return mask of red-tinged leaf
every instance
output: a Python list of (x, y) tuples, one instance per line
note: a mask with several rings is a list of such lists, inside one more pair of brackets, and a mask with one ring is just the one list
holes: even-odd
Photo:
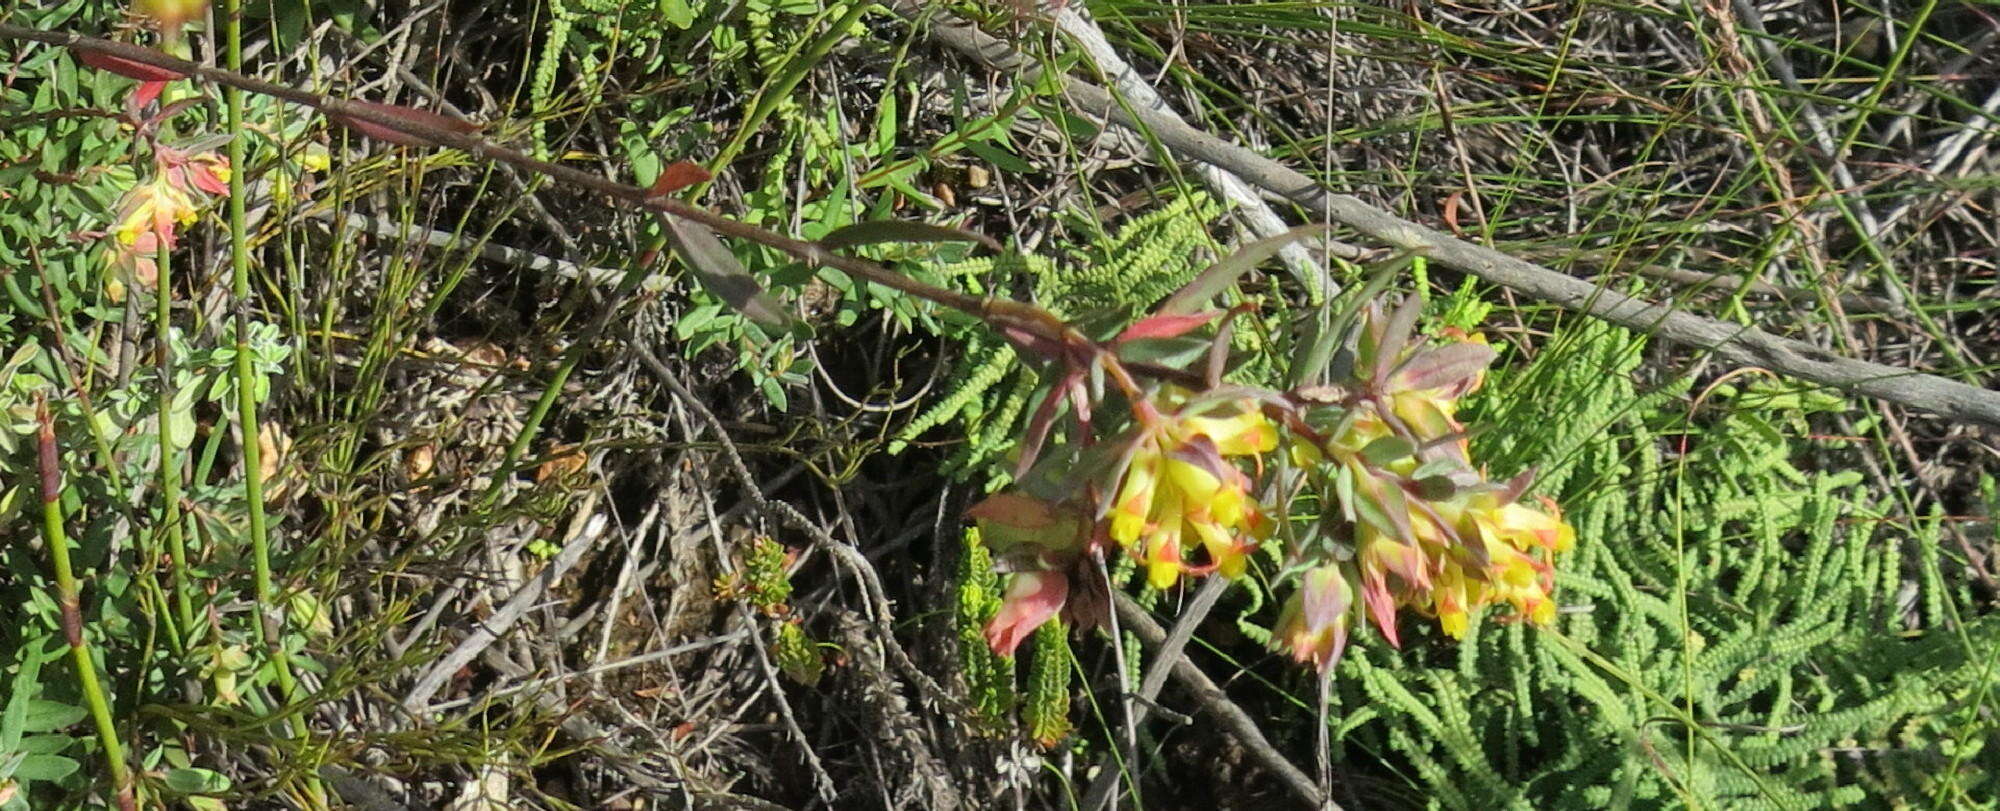
[(1065, 353), (1062, 344), (1017, 326), (1008, 325), (1000, 327), (1001, 334), (1018, 348), (1031, 353), (1044, 360), (1054, 361), (1063, 357)]
[(1400, 648), (1395, 616), (1396, 612), (1394, 597), (1390, 594), (1385, 577), (1364, 573), (1363, 579), (1362, 596), (1369, 616), (1376, 624), (1385, 639), (1395, 648)]
[(1450, 387), (1478, 374), (1488, 366), (1497, 354), (1489, 345), (1469, 342), (1459, 342), (1431, 349), (1413, 356), (1393, 376), (1392, 390), (1420, 391)]
[(1523, 471), (1507, 481), (1498, 497), (1500, 504), (1504, 505), (1513, 503), (1519, 499), (1531, 485), (1534, 479), (1536, 471), (1532, 468)]
[(1379, 385), (1385, 382), (1409, 342), (1421, 309), (1421, 303), (1417, 296), (1408, 294), (1389, 316), (1387, 322), (1382, 325), (1375, 351), (1373, 373), (1370, 379), (1372, 384)]
[(131, 99), (131, 108), (135, 111), (145, 108), (161, 95), (167, 84), (167, 80), (150, 80), (141, 82), (139, 86), (133, 91)]
[(1002, 601), (1002, 607), (986, 628), (985, 637), (992, 650), (1000, 656), (1012, 656), (1019, 645), (1030, 633), (1056, 615), (1066, 601), (1069, 589), (1068, 579), (1062, 572), (1025, 572), (1012, 576)]
[(1001, 244), (992, 238), (969, 230), (949, 226), (907, 221), (884, 220), (857, 223), (837, 229), (819, 240), (820, 245), (830, 250), (859, 245), (891, 243), (973, 242), (995, 251), (1003, 250)]
[(1246, 306), (1239, 305), (1230, 309), (1219, 326), (1208, 350), (1205, 374), (1205, 380), (1211, 389), (1219, 387), (1226, 367), (1233, 339), (1233, 324), (1235, 317), (1249, 311)]
[(1235, 253), (1205, 270), (1160, 306), (1156, 312), (1163, 315), (1192, 313), (1208, 305), (1210, 301), (1234, 284), (1244, 273), (1274, 255), (1283, 248), (1302, 239), (1325, 235), (1330, 227), (1325, 225), (1310, 225), (1297, 228), (1245, 245)]
[[(413, 127), (465, 134), (475, 133), (480, 129), (477, 124), (437, 113), (406, 106), (348, 99), (340, 104), (344, 107), (375, 116), (408, 124)], [(364, 136), (391, 143), (409, 146), (430, 146), (435, 144), (431, 139), (403, 131), (387, 124), (365, 118), (327, 110), (327, 118)]]
[(1072, 388), (1081, 382), (1082, 376), (1080, 371), (1072, 370), (1048, 390), (1033, 415), (1023, 440), (1019, 457), (1012, 473), (1013, 478), (1018, 481), (1024, 478), (1035, 462), (1053, 426), (1060, 404)]
[(1090, 431), (1092, 420), (1092, 409), (1088, 391), (1081, 376), (1078, 376), (1067, 389), (1078, 423), (1080, 434), (1086, 437), (1090, 436)]
[(689, 187), (712, 179), (713, 175), (704, 167), (688, 161), (678, 161), (664, 168), (647, 192), (649, 198), (669, 195)]
[[(185, 78), (186, 74), (151, 64), (94, 50), (72, 49), (77, 60), (87, 66), (144, 82), (167, 81)], [(166, 53), (159, 53), (161, 58), (170, 58)]]
[(1454, 191), (1445, 200), (1442, 217), (1452, 235), (1463, 239), (1465, 235), (1459, 223), (1459, 213), (1460, 205), (1464, 192)]
[(1113, 340), (1115, 344), (1134, 340), (1174, 338), (1200, 327), (1215, 319), (1222, 311), (1209, 311), (1182, 315), (1166, 314), (1151, 315), (1130, 325)]

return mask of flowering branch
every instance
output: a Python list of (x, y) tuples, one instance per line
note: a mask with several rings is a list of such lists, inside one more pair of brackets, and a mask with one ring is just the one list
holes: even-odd
[[(670, 196), (537, 158), (478, 137), (476, 124), (412, 108), (340, 98), (254, 78), (183, 59), (150, 48), (64, 32), (50, 32), (0, 22), (0, 38), (37, 41), (69, 49), (83, 63), (150, 83), (187, 76), (308, 106), (363, 134), (393, 143), (449, 147), (538, 174), (601, 195), (625, 206), (695, 223), (722, 235), (747, 240), (779, 251), (809, 265), (837, 269), (854, 277), (973, 315), (1018, 342), (1034, 342), (1046, 346), (1075, 345), (1082, 337), (1055, 316), (1034, 305), (1003, 298), (975, 296), (925, 283), (864, 259), (841, 254), (822, 244), (800, 240), (726, 217)], [(1180, 377), (1177, 372), (1151, 367), (1139, 367), (1143, 373)], [(744, 301), (731, 301), (742, 309)]]

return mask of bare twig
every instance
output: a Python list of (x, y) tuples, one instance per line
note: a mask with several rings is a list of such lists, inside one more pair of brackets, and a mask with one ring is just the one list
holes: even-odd
[(731, 472), (738, 478), (746, 494), (757, 509), (775, 516), (812, 540), (814, 544), (844, 565), (861, 581), (874, 611), (873, 621), (884, 648), (899, 670), (925, 693), (943, 706), (960, 708), (963, 703), (946, 691), (913, 661), (895, 638), (888, 620), (894, 615), (878, 572), (860, 551), (835, 539), (822, 527), (785, 502), (771, 500), (765, 497), (719, 418), (686, 387), (671, 370), (640, 342), (635, 340), (629, 345), (644, 365), (713, 431)]
[[(1105, 111), (1107, 121), (1130, 128), (1144, 128), (1167, 147), (1189, 159), (1209, 163), (1397, 249), (1420, 252), (1435, 263), (1554, 304), (1715, 355), (1732, 364), (1768, 368), (1788, 376), (1928, 411), (1943, 417), (2000, 428), (2000, 394), (1973, 385), (1917, 371), (1843, 357), (1815, 346), (1641, 300), (1489, 248), (1460, 240), (1380, 210), (1353, 196), (1330, 192), (1306, 176), (1274, 160), (1158, 113), (1119, 106), (1108, 90), (1070, 78), (1063, 83), (1065, 95), (1081, 109)], [(984, 33), (968, 21), (913, 0), (895, 0), (894, 9), (910, 18), (930, 18), (930, 33), (941, 42), (989, 69), (1016, 73), (1021, 82), (1033, 81), (1042, 71), (1007, 44)]]
[[(1338, 806), (1324, 796), (1312, 778), (1287, 760), (1264, 736), (1256, 721), (1237, 705), (1205, 674), (1183, 655), (1173, 658), (1172, 673), (1195, 700), (1209, 714), (1264, 768), (1276, 777), (1294, 794), (1312, 807), (1325, 811), (1338, 811)], [(1135, 600), (1122, 592), (1113, 592), (1114, 607), (1121, 620), (1148, 644), (1157, 647), (1165, 646), (1168, 635)]]
[[(1129, 727), (1138, 727), (1154, 707), (1168, 675), (1183, 658), (1183, 650), (1199, 625), (1208, 615), (1230, 582), (1227, 578), (1210, 576), (1182, 609), (1171, 631), (1163, 642), (1157, 643), (1153, 658), (1142, 678), (1135, 701), (1127, 702)], [(1079, 808), (1089, 811), (1105, 807), (1112, 800), (1121, 773), (1109, 753), (1099, 760), (1098, 776), (1091, 784)], [(1130, 764), (1136, 762), (1137, 751), (1128, 751), (1126, 761)]]
[[(1054, 23), (1058, 30), (1074, 40), (1118, 92), (1135, 106), (1179, 119), (1179, 115), (1134, 68), (1117, 53), (1094, 20), (1084, 15), (1077, 4), (1055, 3)], [(1236, 213), (1257, 237), (1270, 237), (1283, 233), (1290, 228), (1264, 201), (1254, 188), (1231, 173), (1207, 163), (1199, 163), (1194, 170), (1201, 180), (1236, 208)], [(1300, 244), (1289, 244), (1279, 250), (1278, 255), (1301, 282), (1330, 296), (1338, 292), (1338, 285)]]
[(414, 715), (424, 710), (432, 698), (454, 674), (507, 632), (515, 622), (542, 599), (548, 588), (576, 564), (602, 534), (606, 520), (594, 511), (594, 492), (575, 516), (571, 537), (554, 559), (491, 617), (479, 623), (473, 632), (449, 652), (435, 661), (417, 681), (402, 701), (403, 708)]

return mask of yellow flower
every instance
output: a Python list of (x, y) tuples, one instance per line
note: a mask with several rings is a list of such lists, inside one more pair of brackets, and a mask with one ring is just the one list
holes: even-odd
[(1340, 564), (1327, 564), (1310, 570), (1303, 576), (1299, 588), (1287, 601), (1273, 635), (1272, 644), (1279, 649), (1289, 652), (1295, 661), (1313, 663), (1322, 673), (1337, 663), (1347, 643), (1353, 606), (1353, 589), (1348, 572)]
[[(1200, 575), (1215, 571), (1234, 578), (1247, 569), (1247, 556), (1268, 529), (1250, 493), (1251, 481), (1229, 458), (1258, 455), (1277, 448), (1277, 430), (1251, 400), (1200, 409), (1186, 406), (1186, 393), (1169, 389), (1155, 405), (1164, 416), (1140, 427), (1128, 465), (1111, 500), (1109, 537), (1145, 564), (1149, 585), (1162, 589), (1172, 586), (1182, 574)], [(1202, 555), (1190, 561), (1197, 549)]]

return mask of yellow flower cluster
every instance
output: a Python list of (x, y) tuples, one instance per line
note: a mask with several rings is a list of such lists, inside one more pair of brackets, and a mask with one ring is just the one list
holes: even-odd
[(1162, 395), (1151, 413), (1169, 411), (1141, 427), (1129, 464), (1112, 502), (1109, 537), (1134, 555), (1146, 568), (1149, 585), (1164, 590), (1183, 574), (1200, 575), (1216, 572), (1234, 578), (1244, 571), (1247, 554), (1268, 531), (1268, 523), (1250, 491), (1251, 481), (1230, 459), (1260, 455), (1277, 447), (1277, 430), (1251, 400), (1190, 405), (1185, 392), (1170, 390)]
[[(1523, 502), (1528, 477), (1492, 482), (1473, 463), (1458, 412), (1460, 399), (1478, 388), (1494, 353), (1481, 337), (1448, 331), (1444, 342), (1412, 341), (1406, 333), (1417, 312), (1408, 302), (1392, 317), (1371, 306), (1351, 358), (1352, 377), (1335, 385), (1279, 393), (1220, 387), (1202, 394), (1171, 386), (1142, 396), (1131, 386), (1133, 426), (1118, 438), (1094, 445), (1099, 462), (1067, 485), (1041, 488), (1045, 498), (1016, 492), (998, 494), (970, 510), (1012, 580), (986, 636), (993, 649), (1010, 654), (1030, 632), (1060, 612), (1089, 621), (1089, 602), (1103, 599), (1075, 588), (1095, 580), (1077, 578), (1100, 553), (1116, 546), (1141, 563), (1149, 586), (1166, 590), (1185, 576), (1242, 576), (1253, 552), (1282, 523), (1299, 586), (1288, 598), (1271, 643), (1323, 672), (1339, 660), (1356, 628), (1372, 623), (1391, 644), (1400, 644), (1396, 620), (1403, 609), (1434, 618), (1444, 634), (1461, 639), (1486, 606), (1508, 605), (1516, 617), (1541, 625), (1555, 619), (1553, 556), (1572, 548), (1576, 536), (1552, 501)], [(1260, 505), (1262, 474), (1281, 446), (1296, 472), (1276, 501)], [(1291, 502), (1309, 491), (1317, 514), (1290, 513)]]
[[(1519, 502), (1517, 488), (1484, 481), (1473, 469), (1456, 411), (1458, 398), (1478, 387), (1481, 373), (1437, 375), (1394, 374), (1336, 425), (1339, 430), (1317, 442), (1298, 439), (1292, 445), (1292, 460), (1326, 483), (1325, 493), (1351, 494), (1343, 508), (1352, 515), (1352, 558), (1310, 568), (1284, 611), (1274, 642), (1300, 661), (1328, 668), (1339, 658), (1351, 625), (1366, 617), (1393, 644), (1399, 643), (1395, 615), (1403, 607), (1437, 619), (1442, 632), (1461, 639), (1482, 607), (1498, 603), (1511, 605), (1519, 617), (1540, 625), (1555, 617), (1551, 556), (1574, 546), (1574, 532), (1550, 500), (1541, 500), (1541, 509)], [(1436, 351), (1429, 369), (1481, 355), (1456, 349)], [(1478, 337), (1459, 337), (1456, 347), (1485, 346)]]
[[(204, 195), (227, 195), (230, 170), (227, 159), (212, 153), (190, 153), (157, 144), (154, 151), (155, 170), (151, 179), (138, 183), (121, 198), (118, 219), (108, 234), (113, 264), (126, 270), (141, 287), (151, 287), (158, 276), (154, 256), (161, 247), (171, 250), (176, 244), (176, 228), (196, 223)], [(122, 284), (115, 278), (109, 281), (122, 293)]]

